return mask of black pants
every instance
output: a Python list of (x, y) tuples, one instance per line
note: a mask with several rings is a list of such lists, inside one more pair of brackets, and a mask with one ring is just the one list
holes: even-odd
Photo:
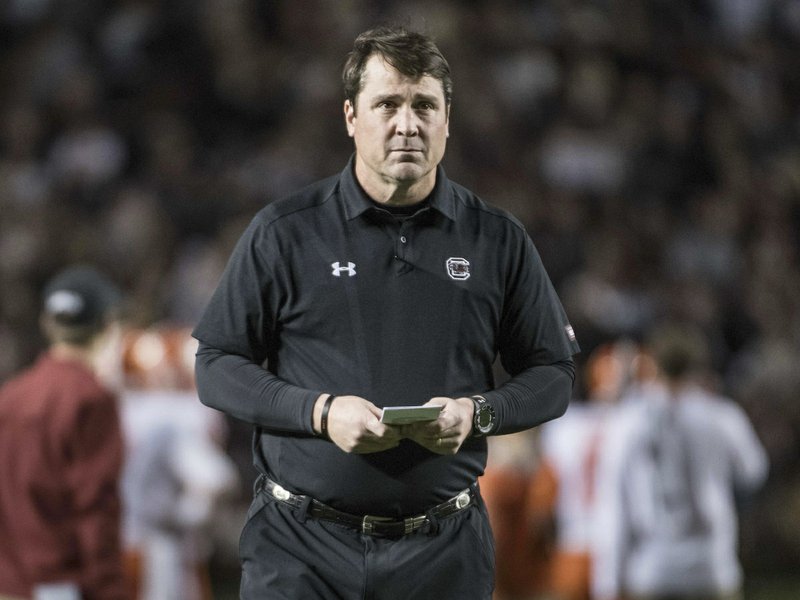
[(482, 502), (443, 519), (430, 529), (423, 528), (401, 538), (385, 538), (366, 535), (341, 525), (306, 517), (301, 511), (281, 503), (264, 492), (253, 500), (240, 540), (242, 575), (240, 594), (242, 600), (296, 599), (379, 600), (413, 599), (418, 600), (490, 600), (494, 584), (494, 544), (486, 510)]

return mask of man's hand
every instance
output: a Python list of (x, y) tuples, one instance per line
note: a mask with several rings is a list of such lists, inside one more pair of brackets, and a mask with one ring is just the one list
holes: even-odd
[[(342, 450), (349, 453), (370, 453), (382, 451), (396, 447), (402, 438), (400, 427), (386, 425), (380, 422), (381, 410), (368, 400), (357, 396), (337, 396), (331, 404), (328, 415), (328, 437)], [(321, 413), (328, 394), (322, 394), (315, 403), (313, 419), (314, 429), (317, 433), (321, 433)]]
[(474, 410), (474, 403), (470, 398), (464, 397), (455, 399), (444, 397), (435, 397), (428, 401), (425, 405), (436, 404), (444, 407), (435, 421), (415, 423), (401, 426), (402, 436), (410, 439), (434, 453), (445, 455), (455, 454), (472, 431)]

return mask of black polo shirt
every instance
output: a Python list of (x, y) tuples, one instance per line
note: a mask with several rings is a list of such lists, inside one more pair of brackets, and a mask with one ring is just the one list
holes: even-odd
[[(567, 361), (579, 350), (572, 331), (534, 246), (521, 224), (506, 212), (487, 205), (468, 190), (448, 180), (439, 166), (436, 186), (421, 210), (401, 219), (371, 202), (355, 179), (352, 160), (340, 175), (326, 179), (261, 210), (240, 239), (219, 285), (194, 333), (202, 344), (198, 359), (198, 384), (201, 401), (257, 425), (254, 452), (255, 465), (293, 491), (309, 494), (344, 511), (388, 515), (412, 514), (443, 501), (474, 482), (486, 464), (486, 439), (470, 437), (455, 456), (439, 456), (406, 439), (396, 449), (370, 454), (347, 454), (327, 440), (312, 437), (312, 403), (322, 392), (360, 395), (378, 406), (423, 404), (434, 396), (456, 397), (482, 393), (496, 406), (499, 434), (523, 429), (553, 417), (546, 391), (523, 385), (526, 372), (537, 366)], [(521, 378), (494, 392), (492, 366), (498, 351), (506, 371)]]

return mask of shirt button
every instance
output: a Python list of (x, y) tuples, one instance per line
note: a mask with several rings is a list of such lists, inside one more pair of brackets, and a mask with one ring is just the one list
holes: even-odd
[(407, 242), (407, 238), (405, 236), (401, 236), (400, 239), (401, 243), (405, 244)]

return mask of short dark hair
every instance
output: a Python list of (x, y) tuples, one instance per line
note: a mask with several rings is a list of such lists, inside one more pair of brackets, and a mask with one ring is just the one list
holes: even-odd
[(105, 320), (83, 325), (67, 325), (58, 321), (53, 315), (43, 313), (40, 318), (40, 326), (49, 344), (56, 344), (60, 343), (83, 348), (90, 346), (105, 329), (109, 322)]
[(427, 75), (439, 80), (442, 85), (446, 104), (450, 105), (452, 94), (452, 83), (449, 65), (439, 49), (430, 37), (416, 32), (411, 32), (400, 26), (381, 26), (361, 33), (355, 40), (353, 49), (348, 55), (342, 74), (345, 98), (350, 101), (355, 110), (356, 99), (363, 87), (363, 76), (367, 60), (374, 55), (380, 55), (392, 66), (404, 75), (415, 78)]
[(669, 380), (677, 380), (703, 370), (709, 366), (710, 359), (708, 339), (703, 330), (694, 325), (677, 322), (669, 322), (657, 326), (650, 334), (648, 344), (656, 362), (665, 378)]

